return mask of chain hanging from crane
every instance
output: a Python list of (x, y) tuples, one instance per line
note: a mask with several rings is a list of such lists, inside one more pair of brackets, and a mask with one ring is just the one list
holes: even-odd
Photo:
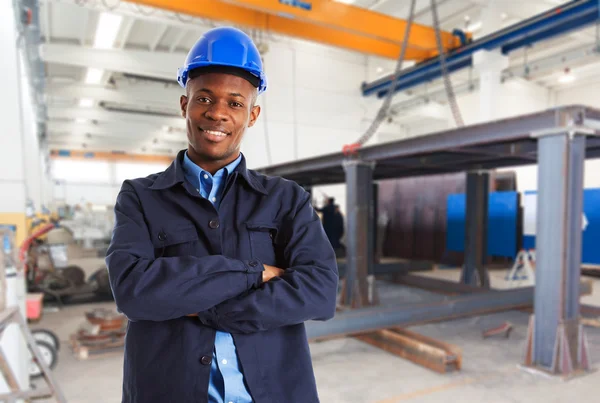
[(446, 57), (442, 44), (439, 19), (437, 9), (436, 0), (431, 0), (431, 8), (436, 39), (436, 42), (438, 50), (441, 70), (448, 101), (457, 127), (463, 127), (464, 123), (456, 98), (447, 68)]
[(366, 143), (377, 131), (381, 124), (386, 118), (388, 114), (392, 99), (394, 95), (394, 90), (399, 79), (405, 57), (406, 50), (408, 46), (410, 32), (414, 17), (415, 12), (416, 0), (412, 0), (411, 3), (403, 40), (394, 75), (388, 93), (375, 118), (369, 127), (356, 143), (344, 146), (343, 151), (346, 155), (355, 153), (357, 149)]

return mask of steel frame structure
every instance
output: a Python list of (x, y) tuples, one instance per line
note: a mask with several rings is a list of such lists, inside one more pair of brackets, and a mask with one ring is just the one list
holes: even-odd
[[(294, 181), (309, 189), (315, 185), (346, 182), (349, 237), (347, 256), (344, 303), (350, 306), (362, 306), (356, 296), (368, 288), (367, 274), (373, 272), (374, 261), (367, 259), (372, 227), (365, 217), (373, 219), (365, 210), (370, 198), (366, 196), (373, 180), (456, 172), (471, 172), (471, 203), (467, 203), (467, 236), (478, 236), (487, 232), (485, 220), (476, 222), (485, 210), (483, 201), (487, 199), (487, 175), (474, 176), (473, 172), (501, 167), (539, 163), (537, 225), (538, 230), (536, 283), (526, 365), (545, 371), (566, 376), (590, 368), (583, 328), (580, 324), (579, 283), (581, 255), (581, 231), (584, 158), (600, 157), (600, 110), (578, 105), (570, 105), (526, 115), (445, 131), (425, 136), (362, 148), (350, 157), (337, 153), (259, 169), (265, 174), (281, 176)], [(388, 326), (405, 324), (416, 318), (436, 320), (480, 312), (473, 307), (474, 303), (490, 309), (484, 312), (521, 306), (532, 297), (519, 291), (486, 293), (474, 302), (473, 296), (460, 297), (450, 306), (406, 306), (401, 309), (385, 307), (365, 308), (341, 314), (329, 322), (309, 325), (314, 338), (349, 332), (360, 332)], [(485, 243), (477, 241), (466, 239), (466, 263), (463, 278), (477, 273), (486, 277), (483, 262)]]

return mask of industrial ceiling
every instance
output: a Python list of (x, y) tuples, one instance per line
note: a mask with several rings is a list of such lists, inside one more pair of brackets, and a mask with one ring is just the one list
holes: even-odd
[[(169, 155), (186, 146), (184, 124), (178, 112), (178, 100), (182, 90), (175, 81), (176, 69), (183, 61), (188, 50), (203, 32), (222, 22), (180, 14), (117, 0), (41, 0), (40, 19), (43, 45), (42, 52), (46, 72), (47, 132), (48, 148)], [(557, 59), (551, 68), (541, 69), (527, 78), (551, 89), (556, 86), (562, 54), (570, 50), (593, 46), (596, 42), (596, 28), (590, 28), (534, 46), (526, 55), (521, 51), (510, 55), (511, 67), (518, 75), (525, 59), (549, 63)], [(457, 28), (472, 32), (474, 39), (486, 30), (480, 22), (483, 0), (437, 0), (442, 29), (448, 31)], [(554, 7), (562, 2), (553, 0), (517, 1), (503, 1), (507, 10), (502, 14), (503, 25), (509, 25)], [(390, 0), (345, 0), (340, 2), (405, 19), (409, 2)], [(598, 59), (595, 52), (575, 65), (578, 77), (600, 78), (597, 67)], [(397, 94), (395, 110), (402, 111), (423, 97), (425, 87)], [(431, 26), (430, 0), (422, 0), (417, 3), (416, 23)], [(468, 89), (473, 79), (473, 71), (453, 74), (454, 86)], [(257, 42), (268, 45), (269, 41), (290, 40), (280, 35), (250, 30)], [(432, 96), (441, 86), (441, 81), (431, 83), (426, 90)], [(365, 62), (365, 80), (371, 75)], [(438, 102), (444, 103), (443, 92), (439, 92)], [(96, 34), (103, 29), (104, 35)]]

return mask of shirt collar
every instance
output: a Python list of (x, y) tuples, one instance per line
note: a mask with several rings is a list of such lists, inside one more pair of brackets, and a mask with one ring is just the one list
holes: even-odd
[[(185, 149), (178, 152), (177, 156), (167, 169), (158, 175), (150, 189), (157, 190), (167, 189), (185, 181), (185, 161), (186, 151)], [(254, 190), (265, 195), (269, 195), (267, 191), (264, 187), (255, 177), (252, 171), (247, 169), (245, 156), (241, 153), (240, 158), (227, 166), (228, 172), (234, 172), (243, 177), (250, 187)], [(229, 167), (234, 164), (237, 166)], [(230, 167), (232, 171), (228, 171)]]
[(241, 152), (237, 159), (232, 162), (215, 173), (215, 175), (212, 175), (194, 163), (189, 157), (187, 151), (184, 154), (182, 166), (184, 173), (195, 178), (199, 177), (202, 174), (208, 174), (214, 177), (219, 176), (224, 174), (225, 178), (233, 172), (234, 172), (242, 158)]

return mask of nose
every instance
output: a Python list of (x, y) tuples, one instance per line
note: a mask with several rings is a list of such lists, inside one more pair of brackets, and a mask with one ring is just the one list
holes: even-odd
[(215, 103), (205, 110), (205, 117), (211, 120), (216, 121), (226, 121), (227, 119), (226, 106), (221, 103)]

